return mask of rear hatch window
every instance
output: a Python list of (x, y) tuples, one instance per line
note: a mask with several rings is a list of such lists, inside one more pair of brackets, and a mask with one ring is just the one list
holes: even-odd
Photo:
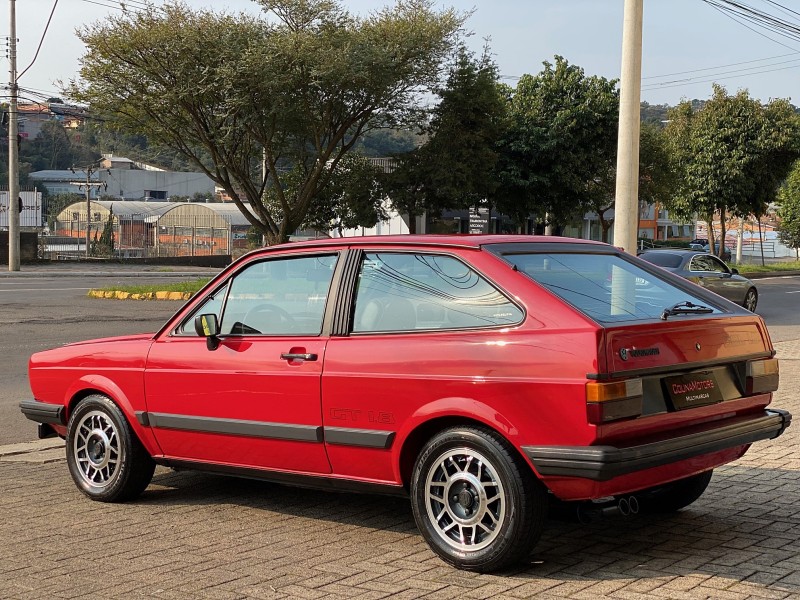
[(653, 264), (667, 268), (678, 268), (682, 261), (682, 256), (671, 253), (655, 251), (642, 253), (639, 257)]
[(675, 308), (683, 315), (701, 314), (705, 316), (723, 313), (719, 308), (664, 279), (614, 254), (588, 253), (510, 253), (503, 256), (518, 269), (598, 323), (604, 324), (625, 321), (660, 319), (666, 309)]

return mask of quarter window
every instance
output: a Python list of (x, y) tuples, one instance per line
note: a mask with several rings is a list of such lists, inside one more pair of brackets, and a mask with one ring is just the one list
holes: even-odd
[(486, 327), (518, 324), (523, 318), (523, 312), (490, 283), (460, 261), (450, 256), (406, 253), (367, 253), (362, 263), (357, 288), (352, 332), (359, 333)]

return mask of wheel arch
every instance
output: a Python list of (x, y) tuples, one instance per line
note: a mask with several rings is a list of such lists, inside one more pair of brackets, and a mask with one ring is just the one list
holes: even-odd
[(427, 442), (440, 432), (448, 428), (460, 426), (475, 427), (491, 431), (504, 440), (519, 460), (528, 467), (535, 478), (539, 479), (538, 475), (531, 466), (528, 460), (508, 436), (497, 428), (482, 420), (461, 415), (442, 415), (430, 419), (415, 426), (404, 438), (398, 455), (398, 472), (404, 489), (409, 490), (415, 462), (417, 457)]
[(149, 428), (143, 427), (135, 417), (135, 410), (129, 398), (115, 382), (105, 377), (95, 375), (79, 379), (67, 390), (65, 402), (66, 410), (65, 418), (67, 422), (80, 401), (92, 395), (98, 395), (106, 397), (119, 408), (134, 434), (145, 448), (150, 455), (154, 456), (161, 453), (158, 445)]

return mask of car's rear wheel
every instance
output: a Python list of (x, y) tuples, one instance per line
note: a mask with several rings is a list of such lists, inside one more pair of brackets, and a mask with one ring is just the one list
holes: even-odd
[(755, 312), (757, 306), (758, 298), (758, 294), (756, 288), (750, 288), (747, 292), (745, 298), (743, 302), (743, 307), (751, 312)]
[(429, 441), (417, 458), (411, 484), (412, 507), (417, 525), (429, 545), (444, 561), (461, 569), (488, 572), (516, 563), (528, 555), (541, 535), (546, 514), (547, 500), (544, 488), (504, 439), (491, 431), (475, 427), (454, 427), (441, 432)]
[(661, 486), (649, 489), (636, 495), (640, 500), (640, 511), (648, 513), (669, 513), (676, 512), (688, 506), (700, 498), (710, 483), (713, 473), (713, 469), (705, 472)]
[(67, 461), (70, 473), (78, 488), (86, 495), (94, 500), (106, 502), (118, 502), (131, 499), (141, 494), (150, 482), (156, 465), (134, 433), (120, 409), (107, 397), (99, 395), (90, 395), (79, 402), (69, 420), (66, 442)]

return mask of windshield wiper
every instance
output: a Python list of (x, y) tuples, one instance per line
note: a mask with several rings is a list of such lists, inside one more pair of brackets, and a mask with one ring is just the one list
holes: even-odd
[(666, 320), (670, 316), (685, 314), (705, 314), (712, 313), (714, 309), (702, 305), (694, 304), (688, 301), (684, 301), (667, 308), (662, 312), (661, 317), (662, 320)]

